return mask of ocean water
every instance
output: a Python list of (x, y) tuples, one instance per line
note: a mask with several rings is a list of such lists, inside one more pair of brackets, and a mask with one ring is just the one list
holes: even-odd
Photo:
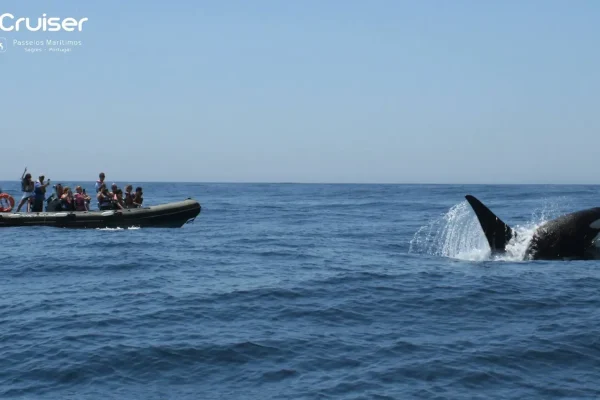
[[(5, 228), (1, 230), (0, 279), (0, 398), (39, 399), (358, 399), (591, 399), (600, 397), (600, 261), (522, 261), (525, 243), (517, 243), (506, 256), (492, 258), (476, 220), (463, 195), (475, 194), (502, 219), (526, 236), (537, 224), (561, 214), (600, 204), (600, 186), (195, 184), (154, 184), (143, 184), (148, 205), (194, 197), (204, 207), (195, 222), (180, 229), (91, 230), (81, 231), (53, 228)], [(17, 183), (3, 183), (1, 187), (16, 194)]]

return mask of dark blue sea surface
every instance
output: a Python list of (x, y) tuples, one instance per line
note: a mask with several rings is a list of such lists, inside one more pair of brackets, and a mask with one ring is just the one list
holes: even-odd
[[(600, 205), (600, 186), (336, 185), (266, 184), (180, 184), (143, 183), (146, 203), (157, 204), (192, 197), (202, 202), (202, 212), (195, 222), (180, 229), (76, 230), (52, 228), (3, 228), (0, 276), (0, 398), (53, 399), (509, 399), (591, 399), (600, 397), (600, 261), (521, 261), (522, 247), (503, 257), (490, 257), (483, 234), (463, 196), (470, 193), (478, 197), (508, 224), (525, 233), (544, 220), (569, 211)], [(17, 198), (17, 183), (1, 183)], [(85, 184), (90, 193), (94, 183)]]

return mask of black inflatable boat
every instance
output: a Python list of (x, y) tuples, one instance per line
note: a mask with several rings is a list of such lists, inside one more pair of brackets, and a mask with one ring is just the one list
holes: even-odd
[(143, 227), (178, 228), (195, 219), (199, 214), (201, 210), (200, 204), (196, 200), (188, 199), (183, 201), (154, 206), (122, 210), (63, 212), (0, 213), (0, 227), (41, 226), (68, 228), (120, 228)]

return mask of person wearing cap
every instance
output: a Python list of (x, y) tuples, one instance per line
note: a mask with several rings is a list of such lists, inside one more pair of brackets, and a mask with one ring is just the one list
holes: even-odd
[(38, 180), (34, 185), (34, 201), (33, 206), (31, 212), (43, 212), (43, 205), (45, 198), (46, 188), (50, 183), (50, 179), (44, 184), (45, 175), (41, 175)]
[(99, 175), (99, 180), (96, 181), (95, 188), (97, 194), (99, 192), (102, 185), (103, 183), (104, 185), (105, 176), (104, 172), (101, 172)]

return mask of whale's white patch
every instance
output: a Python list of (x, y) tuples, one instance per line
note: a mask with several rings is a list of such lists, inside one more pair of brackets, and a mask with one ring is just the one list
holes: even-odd
[(600, 229), (600, 219), (599, 219), (595, 221), (590, 224), (590, 228), (595, 229)]
[(598, 232), (598, 233), (594, 238), (592, 241), (592, 246), (597, 247), (595, 248), (600, 248), (600, 232)]
[(56, 213), (50, 216), (59, 217), (63, 217), (68, 215), (68, 213), (64, 212), (59, 212), (61, 213)]
[(106, 211), (101, 214), (103, 216), (109, 216), (114, 215), (114, 211)]

